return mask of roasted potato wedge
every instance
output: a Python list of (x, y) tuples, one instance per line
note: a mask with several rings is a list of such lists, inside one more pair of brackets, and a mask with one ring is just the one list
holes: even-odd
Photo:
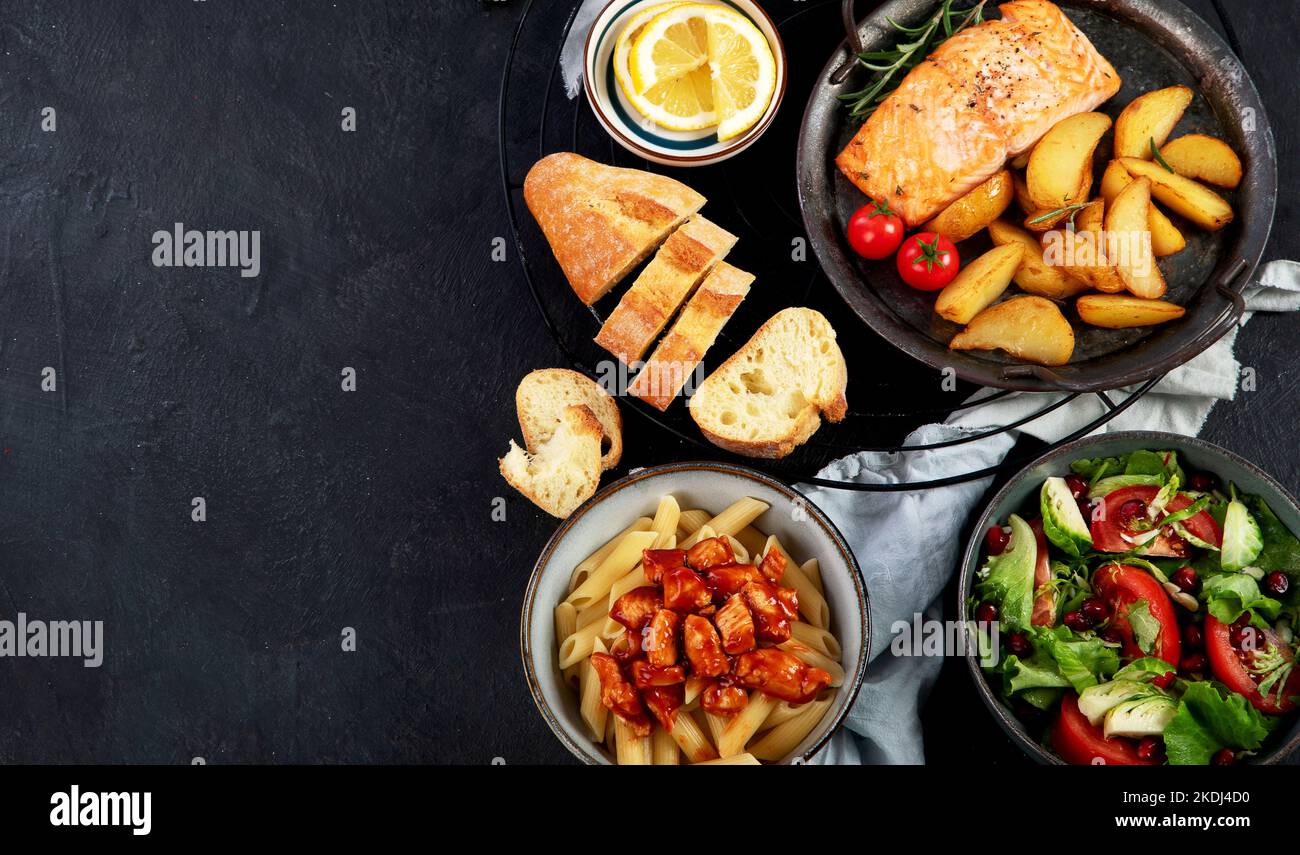
[(1126, 289), (1118, 273), (1107, 259), (1102, 233), (1104, 201), (1097, 198), (1075, 213), (1073, 230), (1066, 228), (1055, 229), (1044, 237), (1044, 264), (1060, 269), (1091, 287), (1112, 294)]
[(1240, 159), (1230, 146), (1216, 138), (1200, 134), (1189, 134), (1166, 143), (1159, 151), (1162, 158), (1178, 175), (1229, 189), (1236, 188), (1240, 183), (1243, 171)]
[(1115, 121), (1113, 156), (1117, 158), (1131, 157), (1149, 159), (1153, 158), (1152, 143), (1158, 148), (1162, 146), (1192, 100), (1193, 91), (1184, 86), (1179, 85), (1144, 93), (1126, 106)]
[(1020, 296), (989, 307), (978, 314), (965, 329), (951, 340), (950, 350), (989, 350), (1000, 349), (1017, 358), (1049, 366), (1062, 365), (1069, 361), (1074, 348), (1074, 334), (1072, 328), (1054, 302), (1038, 296)]
[(998, 218), (1011, 203), (1014, 193), (1010, 171), (1004, 169), (951, 204), (921, 228), (942, 234), (954, 242), (960, 242), (980, 232), (992, 221)]
[(1168, 289), (1152, 250), (1149, 223), (1150, 196), (1152, 184), (1148, 178), (1142, 177), (1134, 180), (1119, 193), (1105, 214), (1106, 250), (1108, 260), (1114, 266), (1127, 289), (1136, 296), (1149, 299), (1159, 298)]
[(1025, 246), (1020, 243), (1010, 243), (998, 246), (975, 259), (961, 269), (957, 275), (940, 293), (936, 301), (935, 310), (941, 317), (959, 324), (967, 324), (980, 312), (994, 302), (1008, 287), (1025, 253)]
[(1119, 161), (1133, 177), (1145, 177), (1151, 180), (1151, 194), (1160, 202), (1197, 225), (1210, 231), (1217, 231), (1233, 220), (1234, 213), (1230, 204), (1215, 192), (1193, 180), (1171, 172), (1155, 162), (1127, 157)]
[(1021, 289), (1029, 293), (1053, 299), (1065, 299), (1088, 289), (1087, 283), (1071, 275), (1063, 268), (1050, 266), (1044, 263), (1042, 247), (1037, 238), (1014, 224), (998, 219), (988, 225), (989, 235), (996, 246), (1020, 243), (1025, 249), (1013, 280)]
[(1076, 309), (1081, 319), (1090, 325), (1115, 329), (1155, 325), (1182, 317), (1186, 309), (1175, 304), (1160, 300), (1152, 300), (1117, 294), (1090, 294), (1079, 297), (1076, 303)]
[(1038, 209), (1034, 205), (1029, 195), (1028, 186), (1023, 173), (1015, 172), (1012, 176), (1013, 190), (1015, 199), (1022, 212), (1029, 216), (1033, 216)]
[(1097, 144), (1111, 125), (1111, 119), (1103, 113), (1081, 113), (1065, 119), (1053, 126), (1036, 145), (1029, 160), (1026, 176), (1030, 198), (1038, 210), (1048, 211), (1082, 202), (1088, 198), (1092, 182), (1092, 157)]
[(1029, 159), (1032, 154), (1032, 147), (1030, 149), (1016, 156), (1009, 161), (1010, 168), (1016, 170), (1023, 170), (1028, 166)]
[[(1181, 232), (1165, 214), (1153, 203), (1149, 211), (1149, 225), (1152, 236), (1152, 247), (1156, 257), (1164, 257), (1175, 254), (1185, 248), (1187, 242)], [(1103, 173), (1100, 188), (1101, 194), (1107, 205), (1111, 204), (1120, 191), (1132, 181), (1132, 177), (1119, 161), (1111, 160)]]

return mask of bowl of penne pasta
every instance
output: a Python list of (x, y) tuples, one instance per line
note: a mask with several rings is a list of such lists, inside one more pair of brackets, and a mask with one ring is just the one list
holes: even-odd
[(809, 761), (843, 721), (864, 679), (870, 638), (868, 598), (855, 557), (834, 525), (816, 506), (788, 486), (752, 469), (725, 463), (690, 462), (641, 469), (605, 488), (571, 515), (549, 539), (530, 578), (521, 618), (521, 650), (526, 678), (540, 712), (562, 743), (579, 759), (590, 764), (649, 765), (713, 764), (726, 765), (795, 764)]

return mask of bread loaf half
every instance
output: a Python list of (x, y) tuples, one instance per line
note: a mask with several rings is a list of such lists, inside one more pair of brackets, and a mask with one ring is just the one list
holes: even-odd
[(622, 453), (621, 416), (615, 401), (598, 383), (575, 371), (557, 367), (532, 371), (521, 380), (516, 391), (516, 408), (520, 426), (528, 451), (535, 454), (553, 435), (560, 424), (566, 407), (576, 404), (585, 405), (600, 423), (603, 435), (602, 469), (610, 469), (618, 464)]
[(687, 218), (703, 206), (706, 198), (676, 180), (644, 171), (607, 166), (564, 151), (540, 159), (530, 170), (524, 182), (524, 198), (575, 293), (587, 305), (593, 304), (623, 278)]
[(511, 485), (539, 507), (558, 518), (566, 518), (579, 506), (593, 495), (598, 487), (601, 470), (601, 425), (589, 408), (580, 404), (566, 407), (552, 436), (531, 455), (511, 441), (507, 455), (499, 460), (500, 473)]

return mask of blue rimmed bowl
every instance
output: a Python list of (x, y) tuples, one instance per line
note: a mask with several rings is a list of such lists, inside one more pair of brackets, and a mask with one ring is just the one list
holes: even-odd
[(763, 8), (752, 0), (689, 0), (693, 2), (729, 7), (745, 15), (758, 27), (769, 43), (776, 63), (776, 90), (766, 111), (754, 126), (736, 138), (720, 143), (714, 128), (692, 131), (675, 131), (661, 127), (642, 116), (625, 98), (614, 72), (614, 51), (619, 35), (631, 19), (649, 6), (662, 4), (666, 0), (612, 0), (595, 19), (586, 39), (584, 57), (584, 88), (589, 104), (602, 127), (625, 149), (652, 162), (670, 166), (698, 166), (716, 163), (736, 155), (754, 143), (772, 123), (784, 97), (787, 80), (785, 50), (775, 23)]

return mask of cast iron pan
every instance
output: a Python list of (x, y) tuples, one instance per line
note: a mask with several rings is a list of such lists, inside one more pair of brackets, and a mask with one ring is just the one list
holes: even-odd
[[(859, 127), (836, 96), (862, 88), (869, 72), (852, 62), (851, 43), (860, 40), (861, 49), (879, 49), (896, 44), (900, 34), (888, 26), (886, 17), (914, 26), (937, 10), (936, 0), (889, 0), (854, 28), (853, 0), (844, 0), (844, 16), (850, 35), (832, 55), (806, 108), (799, 142), (797, 179), (802, 218), (819, 263), (852, 310), (874, 331), (906, 353), (937, 369), (952, 367), (963, 380), (990, 386), (1027, 391), (1102, 391), (1138, 383), (1163, 374), (1196, 356), (1235, 325), (1244, 308), (1240, 293), (1251, 278), (1269, 235), (1276, 199), (1277, 177), (1275, 144), (1263, 106), (1250, 77), (1222, 39), (1199, 17), (1175, 0), (1062, 0), (1058, 4), (1120, 73), (1124, 85), (1116, 96), (1098, 109), (1114, 117), (1139, 93), (1181, 83), (1197, 93), (1172, 136), (1201, 132), (1224, 139), (1242, 158), (1245, 171), (1240, 187), (1224, 193), (1236, 211), (1234, 222), (1220, 232), (1209, 234), (1170, 214), (1188, 240), (1185, 251), (1159, 261), (1170, 288), (1166, 298), (1188, 308), (1183, 319), (1156, 327), (1112, 331), (1083, 325), (1069, 303), (1062, 307), (1075, 328), (1076, 344), (1071, 362), (1055, 369), (1025, 364), (1000, 352), (950, 352), (946, 344), (961, 328), (933, 314), (934, 293), (917, 292), (900, 281), (891, 258), (877, 263), (858, 258), (844, 239), (845, 223), (867, 198), (843, 177), (832, 161)], [(972, 259), (992, 246), (982, 234), (959, 245), (963, 259)], [(1109, 153), (1110, 132), (1098, 149)], [(990, 2), (985, 17), (997, 16)]]

